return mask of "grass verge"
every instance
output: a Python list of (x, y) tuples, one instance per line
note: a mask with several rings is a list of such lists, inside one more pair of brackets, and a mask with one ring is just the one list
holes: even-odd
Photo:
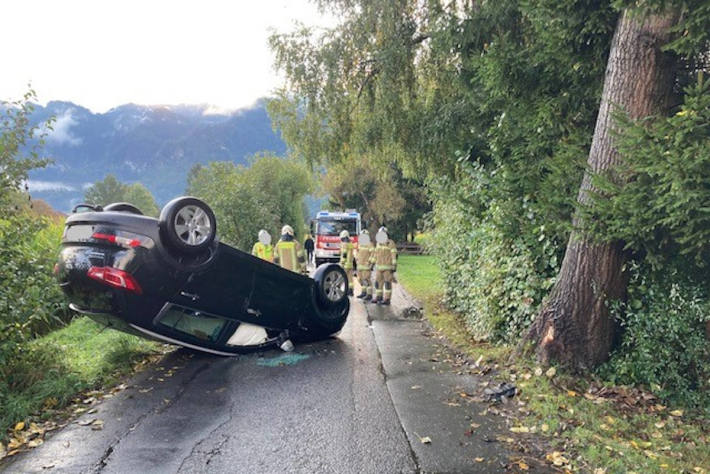
[(594, 378), (580, 378), (558, 373), (553, 369), (543, 370), (531, 360), (508, 361), (512, 348), (476, 342), (469, 334), (461, 317), (450, 311), (442, 304), (443, 288), (435, 257), (402, 255), (398, 264), (398, 276), (402, 285), (424, 305), (426, 317), (434, 328), (445, 336), (457, 349), (475, 359), (500, 368), (491, 375), (495, 380), (515, 383), (518, 388), (517, 405), (509, 409), (511, 433), (530, 443), (543, 443), (547, 462), (563, 471), (604, 473), (631, 472), (657, 473), (670, 472), (710, 473), (710, 424), (701, 413), (688, 413), (665, 405), (649, 393), (639, 388), (609, 386)]
[(19, 425), (29, 426), (31, 422), (40, 422), (56, 416), (81, 392), (99, 389), (116, 383), (122, 377), (134, 371), (148, 356), (164, 352), (164, 346), (113, 330), (106, 330), (100, 325), (85, 317), (75, 318), (68, 326), (29, 342), (19, 357), (6, 363), (11, 365), (13, 375), (6, 380), (0, 381), (0, 426), (10, 430), (0, 433), (0, 441), (8, 434), (15, 436), (19, 430), (11, 429)]

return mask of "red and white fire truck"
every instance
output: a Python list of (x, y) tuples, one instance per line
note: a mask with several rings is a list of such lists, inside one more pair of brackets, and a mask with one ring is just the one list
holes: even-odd
[(315, 240), (315, 262), (316, 266), (326, 262), (338, 262), (340, 257), (340, 234), (343, 229), (349, 232), (351, 241), (357, 246), (358, 238), (361, 228), (361, 217), (359, 213), (353, 210), (342, 212), (319, 211), (312, 223)]

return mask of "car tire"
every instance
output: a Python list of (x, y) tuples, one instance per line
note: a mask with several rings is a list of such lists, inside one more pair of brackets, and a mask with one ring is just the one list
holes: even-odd
[(216, 218), (210, 207), (202, 201), (193, 197), (181, 197), (172, 200), (163, 207), (159, 220), (161, 235), (168, 247), (174, 250), (191, 254), (201, 253), (211, 246), (216, 236)]
[(348, 282), (347, 275), (343, 269), (338, 264), (328, 264), (318, 267), (313, 277), (316, 283), (316, 293), (319, 304), (324, 308), (331, 308), (339, 305), (348, 298)]
[(118, 212), (126, 212), (139, 215), (143, 215), (142, 211), (140, 211), (137, 207), (132, 204), (125, 202), (114, 203), (110, 204), (103, 208), (103, 211), (111, 212), (109, 211)]

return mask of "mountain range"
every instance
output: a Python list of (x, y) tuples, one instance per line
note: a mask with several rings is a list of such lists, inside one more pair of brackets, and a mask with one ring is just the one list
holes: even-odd
[(31, 170), (28, 184), (32, 196), (46, 201), (55, 209), (66, 212), (82, 200), (85, 188), (112, 173), (121, 183), (141, 182), (151, 191), (160, 205), (185, 192), (187, 174), (195, 163), (205, 164), (211, 161), (228, 161), (247, 165), (250, 155), (266, 151), (281, 155), (286, 152), (286, 145), (272, 129), (270, 120), (265, 109), (265, 102), (261, 100), (251, 107), (231, 112), (218, 111), (207, 105), (149, 106), (128, 104), (113, 108), (105, 113), (95, 113), (71, 102), (53, 101), (44, 106), (37, 105), (30, 119), (35, 124), (41, 124), (51, 117), (56, 117), (52, 129), (46, 129), (46, 143), (41, 154), (53, 160), (46, 168)]

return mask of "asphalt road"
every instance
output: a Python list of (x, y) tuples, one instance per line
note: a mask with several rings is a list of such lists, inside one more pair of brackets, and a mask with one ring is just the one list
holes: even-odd
[[(504, 428), (499, 420), (484, 416), (479, 405), (453, 403), (461, 392), (475, 391), (476, 378), (462, 374), (441, 360), (441, 347), (432, 340), (421, 322), (405, 318), (400, 310), (408, 304), (401, 295), (393, 308), (365, 305), (354, 299), (348, 322), (337, 338), (297, 347), (294, 353), (271, 352), (233, 358), (219, 358), (179, 350), (168, 356), (159, 366), (143, 372), (128, 382), (128, 388), (96, 405), (96, 412), (84, 415), (46, 440), (38, 449), (20, 455), (1, 468), (6, 472), (49, 472), (164, 473), (186, 472), (233, 473), (372, 473), (445, 472), (502, 472), (510, 456), (503, 443), (489, 442)], [(95, 419), (103, 421), (103, 429), (95, 431), (89, 423)], [(470, 434), (471, 423), (479, 427), (475, 437)], [(432, 443), (422, 442), (427, 436)]]

